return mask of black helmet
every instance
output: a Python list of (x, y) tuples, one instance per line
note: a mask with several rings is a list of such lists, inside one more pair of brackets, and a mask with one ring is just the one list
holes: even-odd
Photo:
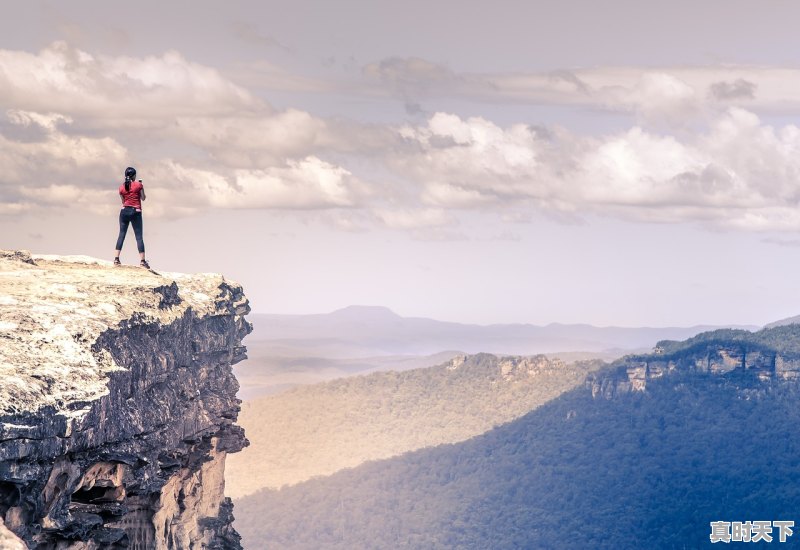
[(125, 171), (125, 178), (129, 180), (133, 180), (136, 176), (136, 172), (135, 168), (131, 167), (127, 167)]

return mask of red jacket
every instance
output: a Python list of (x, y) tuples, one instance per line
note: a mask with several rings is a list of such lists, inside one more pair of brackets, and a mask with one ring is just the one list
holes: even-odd
[(143, 184), (137, 181), (132, 181), (130, 184), (129, 191), (126, 192), (124, 183), (120, 185), (119, 193), (123, 198), (123, 207), (133, 207), (138, 211), (142, 211), (141, 200), (141, 193), (143, 189)]

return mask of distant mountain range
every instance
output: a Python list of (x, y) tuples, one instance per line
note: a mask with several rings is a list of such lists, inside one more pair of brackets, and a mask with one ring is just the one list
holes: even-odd
[(268, 343), (274, 351), (283, 349), (288, 353), (301, 349), (307, 357), (317, 352), (327, 357), (361, 357), (399, 354), (426, 355), (448, 350), (458, 350), (465, 353), (488, 353), (514, 355), (526, 355), (561, 352), (604, 352), (616, 350), (634, 350), (651, 349), (658, 340), (681, 340), (702, 332), (719, 328), (738, 328), (752, 330), (759, 328), (755, 326), (741, 326), (643, 327), (637, 328), (615, 327), (597, 327), (585, 324), (562, 324), (554, 323), (544, 326), (525, 324), (503, 324), (479, 325), (437, 321), (431, 319), (399, 316), (387, 308), (376, 306), (352, 306), (326, 314), (300, 315), (254, 314), (249, 317), (256, 330), (246, 341), (248, 346)]
[[(767, 522), (774, 543), (780, 544), (778, 521), (799, 523), (800, 481), (797, 476), (797, 458), (800, 454), (800, 324), (753, 332), (722, 330), (704, 334), (683, 342), (662, 341), (654, 354), (628, 357), (590, 376), (586, 384), (567, 392), (522, 417), (465, 442), (416, 451), (386, 460), (376, 461), (278, 491), (264, 490), (236, 501), (236, 524), (246, 548), (276, 547), (285, 549), (418, 548), (434, 549), (533, 548), (573, 549), (710, 548), (711, 522)], [(795, 547), (800, 543), (796, 528), (786, 542)]]
[[(256, 329), (245, 341), (250, 359), (235, 366), (234, 371), (241, 384), (240, 398), (247, 400), (279, 392), (301, 384), (309, 384), (379, 370), (403, 370), (437, 365), (460, 353), (474, 354), (483, 352), (504, 355), (526, 355), (547, 354), (568, 361), (596, 359), (612, 360), (628, 353), (649, 351), (659, 340), (680, 340), (717, 327), (707, 326), (651, 328), (598, 327), (584, 324), (552, 324), (544, 326), (517, 324), (473, 325), (399, 316), (387, 308), (371, 306), (351, 306), (331, 313), (306, 315), (253, 314), (248, 317)], [(754, 329), (758, 327), (745, 326), (736, 328)]]

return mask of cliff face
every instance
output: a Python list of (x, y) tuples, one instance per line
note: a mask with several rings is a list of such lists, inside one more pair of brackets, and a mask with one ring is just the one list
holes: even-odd
[(0, 252), (0, 509), (0, 520), (31, 547), (61, 549), (126, 548), (132, 549), (239, 548), (239, 537), (232, 527), (232, 503), (224, 497), (225, 454), (241, 450), (247, 443), (242, 429), (235, 425), (240, 403), (235, 396), (238, 386), (230, 366), (246, 357), (240, 340), (252, 329), (244, 318), (250, 309), (240, 286), (217, 275), (158, 275), (140, 268), (118, 267), (89, 258), (32, 256), (21, 252)]
[(755, 333), (740, 331), (733, 332), (727, 339), (725, 333), (716, 338), (715, 333), (706, 333), (685, 342), (669, 342), (672, 349), (657, 346), (653, 354), (628, 356), (616, 362), (613, 369), (586, 377), (594, 397), (611, 398), (621, 393), (645, 391), (649, 381), (677, 372), (694, 373), (702, 375), (721, 376), (765, 383), (800, 380), (800, 339), (797, 338), (800, 326), (772, 328)]

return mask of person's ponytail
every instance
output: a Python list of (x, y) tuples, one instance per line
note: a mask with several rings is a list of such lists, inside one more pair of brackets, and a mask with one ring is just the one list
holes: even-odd
[(125, 189), (126, 193), (130, 191), (130, 186), (131, 182), (136, 176), (136, 170), (132, 167), (128, 167), (125, 171)]

